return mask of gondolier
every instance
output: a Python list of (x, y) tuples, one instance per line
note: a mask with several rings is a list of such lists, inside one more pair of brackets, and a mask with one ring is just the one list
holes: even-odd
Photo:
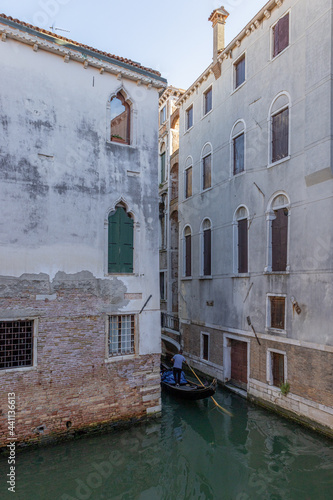
[(182, 367), (184, 361), (186, 364), (186, 360), (183, 355), (183, 351), (184, 350), (180, 349), (178, 354), (174, 355), (172, 359), (173, 365), (173, 373), (176, 385), (176, 386), (180, 386)]

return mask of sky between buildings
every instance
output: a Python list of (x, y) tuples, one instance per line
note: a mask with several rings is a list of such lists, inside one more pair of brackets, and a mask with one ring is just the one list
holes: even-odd
[[(137, 61), (143, 65), (160, 71), (163, 77), (167, 78), (169, 84), (185, 89), (189, 87), (212, 61), (213, 30), (208, 18), (213, 10), (223, 5), (230, 14), (226, 26), (226, 45), (230, 42), (266, 3), (266, 0), (167, 0), (162, 2), (154, 0), (0, 0), (0, 12), (44, 29), (51, 30), (58, 34), (101, 50)], [(54, 30), (60, 28), (67, 31)]]

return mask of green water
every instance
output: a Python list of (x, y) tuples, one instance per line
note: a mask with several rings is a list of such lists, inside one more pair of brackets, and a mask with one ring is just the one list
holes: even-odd
[(333, 498), (333, 442), (262, 409), (252, 405), (235, 395), (218, 389), (216, 400), (233, 413), (233, 417), (226, 416), (215, 409), (212, 400), (185, 403), (176, 401), (167, 395), (163, 396), (163, 413), (160, 419), (129, 429), (63, 443), (58, 445), (24, 451), (17, 454), (16, 494), (7, 492), (5, 476), (8, 472), (7, 458), (1, 456), (0, 475), (0, 498), (20, 500), (81, 500), (96, 499), (129, 500), (172, 500), (195, 499), (247, 500), (251, 499), (288, 500), (321, 500)]

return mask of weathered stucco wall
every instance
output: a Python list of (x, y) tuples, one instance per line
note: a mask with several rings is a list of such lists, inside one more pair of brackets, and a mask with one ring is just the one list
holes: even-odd
[[(97, 69), (72, 60), (66, 63), (62, 57), (7, 38), (0, 46), (1, 72), (0, 120), (2, 127), (0, 146), (1, 221), (0, 264), (0, 320), (33, 318), (37, 325), (33, 368), (0, 370), (1, 394), (15, 391), (17, 395), (17, 430), (20, 440), (32, 437), (35, 428), (42, 425), (45, 433), (61, 431), (66, 417), (73, 428), (104, 421), (136, 417), (159, 410), (158, 361), (160, 350), (160, 334), (158, 264), (157, 124), (158, 96), (157, 90)], [(134, 272), (130, 275), (107, 275), (107, 222), (109, 212), (121, 199), (134, 219)], [(121, 313), (136, 314), (135, 353), (132, 359), (107, 361), (107, 316)], [(109, 101), (121, 88), (131, 102), (131, 146), (110, 143)], [(1, 445), (5, 437), (6, 401), (1, 398)], [(141, 315), (140, 310), (151, 294), (151, 298)]]
[[(332, 84), (331, 73), (332, 1), (326, 0), (317, 2), (285, 0), (279, 6), (275, 3), (239, 37), (239, 41), (222, 56), (222, 74), (216, 80), (212, 72), (206, 75), (182, 103), (180, 113), (180, 176), (179, 180), (180, 246), (180, 314), (183, 324), (184, 343), (198, 365), (209, 373), (216, 372), (225, 380), (225, 359), (231, 360), (224, 353), (224, 336), (229, 334), (257, 345), (251, 326), (247, 322), (248, 315), (262, 343), (259, 358), (264, 373), (259, 376), (255, 368), (259, 360), (248, 355), (248, 391), (252, 391), (254, 380), (258, 380), (262, 398), (267, 399), (271, 387), (268, 382), (267, 347), (283, 352), (288, 364), (288, 379), (296, 398), (302, 393), (307, 400), (299, 408), (299, 413), (320, 393), (320, 404), (326, 405), (322, 420), (333, 429), (332, 400), (328, 391), (322, 390), (323, 373), (326, 389), (333, 381), (330, 366), (333, 349), (332, 306), (333, 292), (333, 230), (327, 218), (333, 209), (332, 191), (333, 183), (332, 156)], [(278, 192), (288, 197), (288, 270), (272, 273), (267, 268), (269, 238), (267, 216), (271, 201)], [(270, 164), (270, 107), (280, 92), (289, 97), (289, 156), (278, 163)], [(248, 208), (248, 273), (238, 275), (235, 213), (240, 205)], [(203, 218), (210, 218), (212, 226), (212, 277), (204, 278), (200, 269), (203, 250), (200, 229)], [(268, 294), (286, 295), (285, 332), (269, 329)], [(272, 26), (288, 11), (290, 25), (289, 46), (272, 60)], [(245, 145), (244, 173), (233, 175), (233, 127), (240, 119), (244, 127)], [(202, 192), (202, 151), (206, 143), (211, 145), (212, 163), (212, 188)], [(184, 229), (187, 224), (192, 228), (192, 277), (184, 279)], [(245, 83), (235, 89), (235, 62), (245, 53)], [(185, 166), (192, 163), (193, 195), (184, 200)], [(209, 332), (210, 359), (202, 360), (201, 332)], [(212, 86), (213, 110), (203, 117), (204, 93)], [(193, 127), (186, 131), (186, 110), (193, 104)], [(305, 379), (295, 352), (299, 350), (300, 359), (311, 375)], [(298, 315), (292, 301), (296, 301), (301, 311)]]

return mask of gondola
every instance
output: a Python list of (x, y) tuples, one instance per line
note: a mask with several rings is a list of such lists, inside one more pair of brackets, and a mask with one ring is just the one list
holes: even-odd
[(183, 372), (182, 371), (181, 384), (178, 386), (175, 385), (172, 373), (172, 370), (167, 370), (161, 373), (161, 385), (164, 390), (169, 393), (181, 399), (188, 400), (198, 400), (207, 398), (213, 396), (216, 390), (217, 383), (215, 378), (210, 384), (206, 381), (205, 385), (200, 385), (190, 381), (186, 380)]

